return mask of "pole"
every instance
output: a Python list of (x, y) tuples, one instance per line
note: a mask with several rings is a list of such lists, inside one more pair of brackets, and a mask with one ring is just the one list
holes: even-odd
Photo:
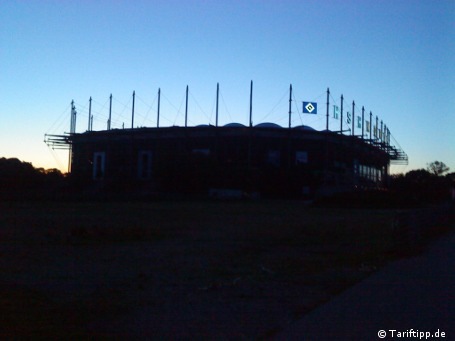
[(378, 137), (378, 117), (376, 114), (376, 123), (375, 136), (376, 140)]
[(326, 111), (326, 129), (328, 132), (329, 128), (329, 101), (330, 91), (328, 87), (327, 90), (327, 94)]
[(185, 115), (185, 127), (187, 127), (187, 123), (188, 107), (188, 86), (187, 84), (186, 91), (186, 100)]
[(70, 134), (74, 133), (73, 132), (74, 120), (74, 100), (72, 100), (71, 104), (70, 121)]
[(74, 99), (71, 103), (71, 118), (70, 133), (73, 134), (76, 132), (76, 124), (77, 114), (76, 109), (74, 103)]
[(160, 94), (161, 92), (159, 87), (158, 92), (158, 97), (157, 112), (157, 128), (159, 128), (160, 111)]
[(343, 132), (343, 102), (344, 98), (342, 93), (341, 98), (341, 124), (340, 129), (342, 135)]
[(92, 130), (91, 129), (91, 122), (92, 118), (91, 113), (92, 101), (92, 97), (90, 97), (89, 100), (89, 108), (88, 123), (88, 131)]
[(289, 102), (289, 128), (291, 128), (291, 116), (292, 100), (292, 84), (290, 84)]
[(218, 127), (218, 117), (219, 101), (219, 83), (217, 83), (216, 100), (216, 119), (215, 126)]
[(250, 104), (249, 121), (249, 126), (251, 127), (253, 126), (252, 117), (252, 104), (253, 88), (253, 82), (251, 79), (250, 88)]
[(353, 100), (352, 105), (352, 136), (354, 136), (355, 120), (355, 112), (354, 114), (355, 107), (355, 103)]
[(383, 141), (383, 122), (381, 119), (381, 128), (380, 133), (381, 131), (380, 136), (380, 140), (381, 144)]
[(133, 95), (132, 110), (132, 120), (131, 127), (133, 130), (134, 126), (134, 115), (135, 99), (135, 91), (133, 91)]
[(373, 121), (372, 123), (372, 113), (370, 110), (370, 144), (372, 140)]
[(364, 139), (364, 110), (365, 112), (364, 106), (362, 106), (362, 139)]
[(110, 94), (110, 99), (109, 114), (108, 124), (107, 129), (110, 130), (111, 128), (111, 121), (112, 105), (112, 94)]

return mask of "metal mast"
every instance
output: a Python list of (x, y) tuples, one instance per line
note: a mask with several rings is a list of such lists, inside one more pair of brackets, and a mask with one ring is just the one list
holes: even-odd
[(352, 105), (352, 136), (354, 136), (355, 120), (355, 103), (353, 100)]
[(250, 88), (250, 103), (249, 120), (249, 126), (251, 127), (253, 126), (252, 115), (252, 104), (253, 88), (253, 82), (251, 79)]
[(112, 94), (110, 94), (110, 100), (109, 113), (109, 117), (107, 127), (108, 130), (112, 129), (111, 128), (111, 120), (112, 104)]
[(187, 123), (188, 111), (188, 86), (187, 84), (186, 91), (186, 100), (185, 115), (185, 127), (187, 127)]
[(88, 123), (88, 131), (91, 131), (91, 127), (92, 117), (91, 113), (92, 101), (92, 97), (90, 97), (89, 102), (89, 106)]
[(218, 127), (218, 118), (219, 102), (219, 83), (217, 83), (216, 100), (216, 119), (215, 126)]
[(326, 111), (326, 129), (328, 132), (329, 128), (329, 101), (330, 91), (328, 87), (327, 90), (327, 94)]
[(292, 100), (292, 84), (290, 84), (289, 101), (289, 128), (291, 128), (291, 116)]
[(341, 98), (341, 121), (340, 125), (341, 123), (340, 129), (342, 135), (343, 132), (343, 102), (344, 98), (342, 93)]
[(157, 128), (159, 128), (160, 111), (160, 95), (161, 91), (159, 87), (158, 92), (158, 98), (157, 113)]
[(132, 120), (131, 127), (133, 130), (134, 126), (134, 115), (135, 99), (135, 91), (133, 91), (133, 95), (132, 108)]

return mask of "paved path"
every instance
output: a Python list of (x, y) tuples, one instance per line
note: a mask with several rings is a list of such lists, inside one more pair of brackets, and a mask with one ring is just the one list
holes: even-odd
[(386, 334), (385, 340), (401, 339), (405, 337), (425, 339), (426, 335), (418, 333), (423, 332), (445, 332), (445, 338), (438, 338), (444, 340), (455, 340), (455, 233), (451, 233), (434, 242), (422, 255), (393, 262), (367, 279), (349, 289), (326, 304), (318, 308), (277, 336), (275, 340), (379, 340), (378, 330), (385, 330)]

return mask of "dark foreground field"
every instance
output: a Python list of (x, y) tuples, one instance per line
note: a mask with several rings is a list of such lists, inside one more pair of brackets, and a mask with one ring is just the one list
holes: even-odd
[(195, 337), (242, 339), (266, 338), (349, 286), (365, 277), (392, 257), (394, 245), (393, 222), (396, 212), (392, 210), (343, 210), (306, 207), (297, 201), (207, 202), (182, 202), (119, 203), (0, 203), (0, 336), (58, 337), (71, 336), (111, 337), (115, 336), (165, 338)]

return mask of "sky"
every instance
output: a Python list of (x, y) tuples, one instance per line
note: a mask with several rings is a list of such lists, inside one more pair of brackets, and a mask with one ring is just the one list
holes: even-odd
[[(443, 161), (455, 172), (455, 1), (451, 0), (316, 0), (264, 0), (260, 1), (240, 0), (79, 1), (18, 1), (2, 0), (0, 4), (0, 157), (15, 157), (39, 167), (66, 170), (68, 152), (50, 149), (44, 142), (44, 134), (63, 134), (70, 130), (70, 103), (74, 100), (77, 112), (76, 133), (88, 130), (89, 98), (92, 97), (93, 130), (106, 130), (109, 111), (109, 97), (112, 93), (112, 128), (131, 128), (132, 95), (135, 90), (135, 126), (155, 127), (157, 123), (157, 91), (161, 89), (160, 126), (184, 125), (185, 105), (185, 89), (188, 84), (188, 125), (215, 124), (216, 84), (220, 86), (219, 125), (236, 122), (247, 125), (249, 121), (250, 82), (253, 81), (253, 124), (271, 122), (288, 127), (289, 85), (293, 85), (292, 126), (307, 125), (319, 130), (325, 129), (326, 90), (330, 88), (330, 107), (340, 104), (340, 95), (344, 95), (344, 111), (351, 110), (355, 100), (354, 115), (359, 115), (364, 106), (367, 119), (370, 112), (389, 128), (395, 144), (406, 152), (409, 158), (409, 165), (392, 166), (391, 171), (398, 174), (422, 168), (434, 160)], [(302, 115), (302, 101), (318, 102), (318, 115)], [(341, 122), (330, 117), (329, 130), (339, 130)]]

